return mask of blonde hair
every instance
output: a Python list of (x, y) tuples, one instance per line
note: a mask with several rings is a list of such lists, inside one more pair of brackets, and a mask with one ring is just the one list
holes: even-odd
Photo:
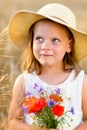
[[(33, 42), (34, 32), (34, 28), (35, 22), (31, 27), (29, 31), (29, 41), (27, 45), (25, 50), (24, 51), (22, 65), (22, 71), (25, 71), (26, 70), (31, 73), (31, 72), (36, 71), (36, 72), (38, 75), (41, 74), (42, 69), (41, 66), (41, 65), (34, 56), (33, 53)], [(78, 73), (80, 69), (74, 57), (74, 48), (75, 40), (73, 35), (71, 31), (66, 27), (67, 26), (61, 25), (65, 27), (68, 37), (71, 41), (71, 52), (69, 53), (66, 52), (66, 53), (63, 59), (64, 66), (63, 66), (65, 71), (70, 71), (75, 68), (77, 73)]]

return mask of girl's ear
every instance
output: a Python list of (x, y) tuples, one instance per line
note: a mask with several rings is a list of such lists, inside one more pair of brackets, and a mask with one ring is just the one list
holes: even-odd
[(72, 48), (72, 46), (71, 39), (70, 41), (67, 45), (67, 49), (66, 52), (70, 53)]

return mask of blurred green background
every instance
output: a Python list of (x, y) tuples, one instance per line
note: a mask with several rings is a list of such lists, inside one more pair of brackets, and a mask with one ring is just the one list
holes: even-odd
[[(7, 128), (7, 118), (9, 106), (11, 99), (12, 88), (16, 77), (21, 73), (20, 67), (21, 61), (21, 54), (22, 54), (20, 50), (8, 40), (8, 35), (6, 31), (3, 36), (0, 37), (0, 130), (6, 130)], [(7, 26), (11, 17), (14, 13), (15, 11), (20, 10), (29, 10), (36, 11), (41, 7), (46, 4), (54, 2), (55, 3), (61, 3), (71, 8), (71, 10), (75, 13), (77, 22), (77, 28), (81, 30), (81, 31), (85, 31), (87, 34), (87, 0), (0, 0), (0, 32), (2, 32)], [(84, 65), (83, 63), (84, 69), (85, 67), (87, 71), (87, 65), (85, 64)]]

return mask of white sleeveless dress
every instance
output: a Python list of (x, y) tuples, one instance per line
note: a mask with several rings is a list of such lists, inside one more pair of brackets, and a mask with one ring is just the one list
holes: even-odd
[[(55, 93), (59, 88), (62, 91), (63, 95), (64, 99), (65, 97), (64, 103), (63, 105), (65, 106), (65, 110), (67, 111), (73, 106), (75, 111), (74, 115), (72, 114), (69, 115), (70, 118), (66, 118), (66, 120), (69, 124), (70, 126), (67, 125), (67, 123), (64, 123), (63, 128), (63, 130), (73, 130), (79, 125), (81, 124), (79, 123), (82, 123), (83, 114), (82, 109), (82, 88), (84, 73), (84, 71), (80, 71), (76, 78), (75, 77), (75, 70), (73, 70), (67, 79), (62, 83), (58, 85), (50, 85), (44, 82), (34, 73), (31, 73), (33, 74), (27, 72), (27, 71), (24, 72), (25, 88), (25, 94), (30, 93), (31, 93), (32, 96), (38, 97), (40, 96), (37, 90), (36, 92), (35, 89), (33, 86), (36, 84), (38, 84), (39, 87), (38, 90), (42, 88), (43, 90), (44, 88), (45, 93), (49, 95), (50, 95), (52, 91), (53, 92)], [(33, 124), (38, 125), (34, 118), (34, 114), (30, 113), (32, 114), (26, 114), (25, 117), (25, 122), (29, 124)], [(61, 130), (62, 130), (62, 128), (58, 129)], [(69, 119), (73, 119), (72, 121)]]

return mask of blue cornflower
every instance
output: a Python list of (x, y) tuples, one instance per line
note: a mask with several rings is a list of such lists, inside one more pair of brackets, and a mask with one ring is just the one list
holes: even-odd
[(41, 86), (39, 90), (40, 93), (43, 93), (44, 91), (43, 87)]
[(32, 93), (28, 92), (24, 95), (27, 97), (31, 95), (30, 94)]
[(34, 83), (34, 88), (35, 90), (38, 86), (38, 84)]
[(48, 106), (52, 106), (55, 105), (55, 101), (54, 100), (50, 100), (49, 102), (48, 100)]
[(71, 107), (71, 111), (73, 115), (75, 115), (75, 111), (74, 107)]
[(60, 88), (59, 87), (56, 91), (56, 92), (59, 96), (60, 92)]

